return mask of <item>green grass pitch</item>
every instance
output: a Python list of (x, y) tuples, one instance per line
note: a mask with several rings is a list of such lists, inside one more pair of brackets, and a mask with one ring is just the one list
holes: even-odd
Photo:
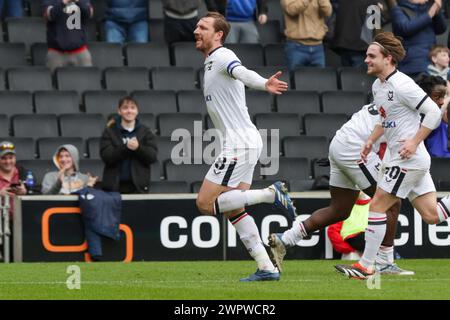
[[(256, 269), (253, 261), (170, 262), (96, 263), (36, 263), (0, 264), (0, 299), (139, 299), (182, 300), (186, 299), (201, 300), (237, 300), (242, 299), (257, 300), (261, 299), (269, 300), (358, 299), (450, 299), (450, 260), (404, 260), (397, 261), (401, 267), (416, 271), (416, 276), (382, 276), (379, 289), (368, 289), (366, 281), (348, 279), (334, 271), (334, 265), (343, 261), (320, 260), (308, 261), (289, 260), (285, 262), (285, 270), (279, 282), (240, 283), (239, 278), (247, 276)], [(70, 275), (66, 273), (67, 267), (72, 264), (79, 265), (81, 272), (81, 289), (68, 290), (65, 282)]]

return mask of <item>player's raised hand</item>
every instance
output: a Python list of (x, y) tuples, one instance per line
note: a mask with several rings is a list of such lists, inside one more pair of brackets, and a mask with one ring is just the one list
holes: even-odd
[(362, 160), (365, 162), (367, 162), (367, 157), (368, 155), (371, 151), (373, 146), (373, 142), (370, 140), (368, 140), (364, 145), (360, 153), (361, 159)]
[(283, 72), (279, 71), (278, 72), (271, 76), (268, 80), (265, 85), (266, 89), (269, 93), (280, 95), (288, 89), (288, 84), (285, 82), (278, 79), (282, 74), (282, 73)]

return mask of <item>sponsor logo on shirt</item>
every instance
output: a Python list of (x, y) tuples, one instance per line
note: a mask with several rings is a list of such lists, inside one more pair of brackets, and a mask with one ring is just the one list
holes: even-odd
[(379, 109), (379, 112), (382, 117), (385, 118), (387, 117), (385, 109), (384, 109), (382, 105)]
[(394, 96), (394, 92), (393, 91), (389, 91), (388, 94), (388, 101), (393, 101)]
[(385, 129), (394, 128), (396, 127), (396, 122), (394, 121), (383, 121), (382, 123), (382, 127)]

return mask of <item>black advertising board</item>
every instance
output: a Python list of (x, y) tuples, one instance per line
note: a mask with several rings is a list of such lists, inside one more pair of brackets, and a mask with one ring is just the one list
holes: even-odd
[[(165, 261), (188, 260), (238, 260), (250, 258), (231, 224), (222, 217), (200, 215), (195, 204), (195, 195), (181, 195), (165, 196), (150, 195), (146, 196), (124, 196), (121, 229), (123, 238), (118, 242), (104, 238), (102, 240), (104, 259), (110, 261)], [(64, 261), (83, 261), (90, 258), (85, 255), (87, 246), (84, 240), (84, 233), (77, 198), (73, 196), (26, 196), (16, 200), (14, 223), (14, 261), (19, 262)], [(400, 215), (396, 243), (396, 250), (403, 258), (450, 258), (450, 228), (446, 222), (436, 226), (429, 226), (422, 222), (418, 213), (414, 213), (409, 203), (404, 202)], [(264, 241), (270, 233), (283, 231), (290, 225), (282, 211), (267, 204), (262, 204), (247, 208), (254, 218)], [(296, 247), (288, 251), (288, 259), (314, 259), (333, 258), (333, 250), (324, 230), (312, 234), (310, 239), (304, 240)], [(300, 194), (293, 198), (302, 219), (307, 218), (314, 210), (326, 206), (329, 202), (328, 197), (315, 198)]]

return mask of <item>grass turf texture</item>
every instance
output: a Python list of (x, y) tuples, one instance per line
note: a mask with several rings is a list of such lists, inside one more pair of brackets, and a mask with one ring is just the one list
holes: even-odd
[[(293, 300), (316, 299), (450, 299), (450, 277), (448, 273), (450, 260), (398, 260), (399, 266), (416, 272), (415, 276), (381, 276), (381, 289), (369, 290), (365, 281), (348, 279), (334, 271), (334, 265), (343, 262), (329, 260), (301, 261), (289, 260), (285, 262), (285, 270), (279, 282), (240, 283), (239, 278), (249, 275), (255, 269), (253, 261), (173, 262), (136, 262), (128, 264), (120, 263), (40, 263), (0, 264), (0, 299), (151, 299), (174, 300), (192, 299), (211, 300), (232, 299), (271, 300), (286, 299)], [(78, 265), (81, 270), (81, 290), (69, 290), (66, 286), (67, 277), (66, 268), (72, 264)]]

